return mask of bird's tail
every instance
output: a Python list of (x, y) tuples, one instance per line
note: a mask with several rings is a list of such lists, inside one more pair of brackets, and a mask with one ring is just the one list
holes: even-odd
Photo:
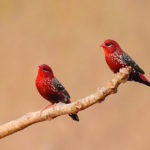
[[(78, 121), (79, 121), (79, 118), (77, 114), (69, 114), (69, 115), (73, 120)], [(67, 104), (71, 103), (71, 100), (68, 98), (67, 97), (65, 103)]]
[(77, 114), (69, 114), (69, 115), (73, 120), (78, 121), (79, 121), (79, 118)]
[(133, 78), (132, 78), (134, 81), (142, 83), (148, 86), (150, 86), (150, 81), (141, 73), (135, 73)]

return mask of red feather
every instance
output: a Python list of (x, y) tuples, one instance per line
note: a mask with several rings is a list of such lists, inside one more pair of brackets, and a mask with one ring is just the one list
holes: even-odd
[(108, 39), (110, 40), (103, 41), (105, 42), (100, 45), (104, 50), (105, 56), (105, 58), (107, 63), (110, 68), (114, 73), (119, 72), (120, 69), (125, 67), (130, 66), (132, 67), (132, 70), (129, 77), (129, 80), (134, 80), (134, 81), (142, 83), (147, 85), (150, 86), (150, 81), (144, 76), (144, 72), (135, 62), (132, 58), (121, 49), (119, 45), (116, 41), (112, 40)]

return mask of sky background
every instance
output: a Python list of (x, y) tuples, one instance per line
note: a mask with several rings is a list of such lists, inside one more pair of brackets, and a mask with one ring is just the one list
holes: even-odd
[[(56, 77), (61, 81), (71, 96), (73, 101), (87, 96), (96, 91), (97, 88), (105, 85), (107, 81), (112, 80), (113, 74), (106, 64), (103, 51), (99, 46), (103, 41), (109, 38), (118, 41), (120, 45), (139, 65), (146, 72), (146, 76), (150, 79), (149, 57), (150, 53), (150, 2), (146, 0), (141, 1), (119, 0), (112, 1), (110, 0), (84, 0), (80, 1), (76, 0), (43, 0), (22, 0), (18, 1), (14, 0), (0, 0), (0, 75), (0, 99), (1, 103), (0, 108), (0, 122), (1, 124), (17, 118), (29, 112), (39, 110), (49, 103), (40, 96), (35, 87), (35, 81), (38, 69), (38, 65), (45, 63), (52, 67)], [(18, 150), (91, 150), (97, 150), (101, 149), (106, 150), (142, 150), (150, 150), (150, 108), (150, 87), (134, 82), (128, 82), (119, 87), (118, 93), (110, 96), (102, 103), (93, 106), (79, 113), (80, 123), (71, 120), (67, 115), (59, 117), (52, 121), (48, 121), (36, 124), (5, 138), (0, 140), (0, 146), (2, 150), (7, 150), (11, 149)]]

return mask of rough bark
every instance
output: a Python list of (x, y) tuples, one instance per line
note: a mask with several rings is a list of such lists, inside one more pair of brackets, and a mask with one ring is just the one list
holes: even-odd
[(87, 108), (96, 103), (101, 102), (105, 99), (108, 95), (116, 93), (117, 91), (118, 86), (122, 83), (127, 81), (128, 77), (129, 74), (131, 69), (129, 68), (122, 68), (119, 73), (115, 74), (114, 78), (110, 81), (109, 81), (105, 87), (98, 88), (96, 92), (84, 98), (78, 100), (70, 104), (66, 104), (62, 105), (57, 104), (55, 107), (51, 107), (40, 113), (40, 111), (32, 112), (28, 113), (21, 117), (15, 120), (13, 120), (4, 124), (0, 126), (0, 138), (2, 138), (9, 135), (21, 130), (35, 123), (41, 122), (47, 120), (51, 120), (59, 116), (72, 113), (78, 113), (78, 112)]

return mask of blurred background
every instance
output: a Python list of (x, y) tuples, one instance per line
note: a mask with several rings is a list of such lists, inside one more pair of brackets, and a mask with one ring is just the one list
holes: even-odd
[[(0, 122), (1, 124), (17, 118), (29, 112), (39, 110), (49, 103), (41, 97), (37, 91), (35, 85), (36, 76), (39, 64), (45, 63), (51, 66), (57, 78), (61, 81), (72, 97), (72, 101), (82, 98), (96, 91), (97, 87), (104, 86), (107, 81), (113, 78), (113, 74), (105, 63), (103, 50), (99, 46), (104, 40), (110, 38), (119, 42), (121, 46), (145, 71), (148, 78), (150, 79), (150, 67), (149, 69), (150, 55), (150, 2), (145, 0), (143, 1), (132, 1), (128, 0), (124, 1), (98, 0), (93, 1), (91, 0), (76, 1), (72, 0), (46, 0), (42, 1), (38, 0), (22, 0), (18, 1), (8, 0), (0, 0), (0, 75)], [(33, 125), (17, 133), (0, 140), (0, 148), (3, 150), (15, 149), (16, 150), (70, 150), (97, 150), (101, 149), (106, 150), (142, 150), (150, 150), (150, 108), (150, 88), (142, 84), (131, 82), (120, 85), (118, 94), (109, 96), (103, 103), (95, 105), (79, 113), (80, 119), (79, 123), (72, 121), (67, 115), (59, 117), (52, 121), (47, 121)]]

